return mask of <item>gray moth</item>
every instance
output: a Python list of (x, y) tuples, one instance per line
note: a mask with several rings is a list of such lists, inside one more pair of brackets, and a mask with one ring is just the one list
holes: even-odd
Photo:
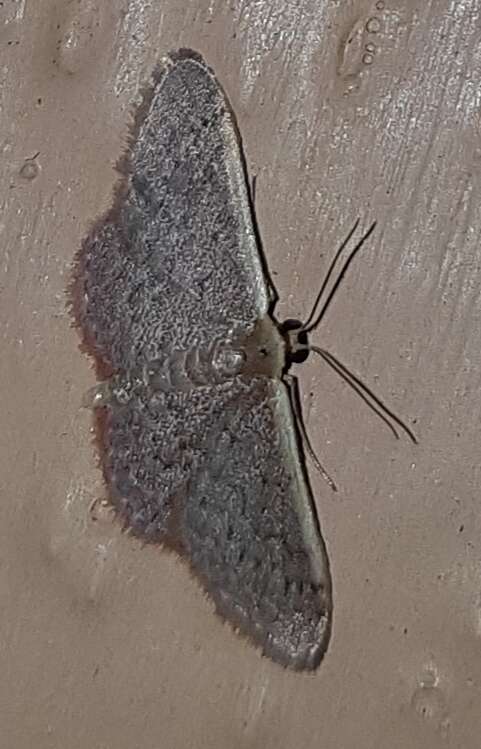
[(73, 288), (73, 310), (85, 347), (94, 358), (98, 377), (102, 381), (94, 409), (100, 459), (111, 502), (126, 527), (143, 539), (172, 549), (184, 558), (211, 598), (218, 613), (274, 661), (297, 670), (313, 670), (319, 665), (329, 643), (332, 615), (332, 591), (329, 564), (306, 471), (301, 440), (292, 407), (288, 369), (298, 354), (295, 324), (279, 324), (274, 315), (275, 297), (265, 268), (255, 224), (239, 134), (225, 93), (200, 55), (187, 49), (169, 55), (159, 66), (137, 112), (128, 148), (118, 167), (122, 174), (112, 208), (93, 225), (77, 256)]

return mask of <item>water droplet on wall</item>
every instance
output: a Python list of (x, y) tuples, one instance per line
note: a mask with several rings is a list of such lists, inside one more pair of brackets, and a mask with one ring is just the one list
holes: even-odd
[(366, 30), (368, 33), (372, 33), (374, 34), (378, 33), (381, 29), (381, 24), (380, 19), (374, 16), (370, 18), (369, 19), (366, 24)]
[(40, 169), (34, 158), (25, 161), (19, 172), (19, 176), (24, 180), (31, 181), (37, 177), (39, 173)]
[(418, 715), (427, 721), (439, 722), (444, 709), (444, 701), (439, 689), (435, 687), (420, 687), (414, 692), (411, 703), (413, 708)]
[(445, 696), (443, 691), (439, 685), (439, 677), (435, 668), (428, 668), (422, 674), (418, 682), (419, 686), (415, 690), (412, 696), (411, 702), (411, 706), (416, 714), (424, 721), (443, 731), (449, 727), (449, 720), (447, 716), (447, 710)]

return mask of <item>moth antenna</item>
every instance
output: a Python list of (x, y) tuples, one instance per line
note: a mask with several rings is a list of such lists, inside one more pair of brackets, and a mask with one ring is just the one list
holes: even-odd
[[(412, 430), (391, 410), (383, 403), (379, 397), (375, 395), (371, 389), (367, 386), (332, 354), (326, 350), (310, 344), (309, 348), (323, 359), (359, 396), (385, 423), (393, 433), (397, 440), (400, 437), (397, 431), (385, 414), (386, 414), (403, 430), (414, 444), (418, 444), (418, 441)], [(372, 399), (373, 403), (368, 399)]]
[(302, 414), (298, 381), (293, 375), (285, 375), (284, 380), (288, 386), (288, 391), (291, 404), (294, 414), (296, 423), (303, 443), (316, 468), (323, 478), (333, 491), (337, 492), (337, 486), (320, 462), (313, 449), (307, 432)]
[(332, 260), (320, 289), (315, 300), (314, 304), (308, 317), (303, 326), (303, 330), (307, 330), (308, 327), (313, 319), (318, 305), (341, 254), (349, 242), (356, 230), (360, 222), (360, 218), (358, 218), (347, 236), (341, 244)]
[[(355, 257), (374, 230), (377, 222), (373, 222), (369, 228), (356, 245), (347, 258), (316, 319), (312, 322), (310, 321), (312, 317), (312, 312), (307, 322), (300, 328), (304, 332), (308, 333), (317, 327), (323, 318), (348, 269)], [(317, 307), (328, 280), (332, 272), (342, 250), (352, 236), (359, 223), (359, 218), (355, 225), (346, 239), (338, 251), (330, 267), (325, 280), (318, 295), (314, 309)]]

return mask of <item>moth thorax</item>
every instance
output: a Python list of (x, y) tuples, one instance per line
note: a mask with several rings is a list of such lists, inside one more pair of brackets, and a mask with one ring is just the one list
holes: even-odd
[(242, 338), (242, 349), (245, 354), (245, 364), (242, 372), (250, 376), (265, 376), (271, 378), (280, 378), (283, 370), (286, 352), (285, 343), (275, 323), (270, 316), (258, 320), (252, 332)]

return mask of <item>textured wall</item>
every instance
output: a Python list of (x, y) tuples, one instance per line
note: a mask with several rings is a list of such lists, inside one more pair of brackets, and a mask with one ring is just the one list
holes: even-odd
[[(448, 746), (478, 749), (481, 726), (481, 555), (479, 497), (480, 269), (479, 255), (481, 155), (481, 2), (475, 0), (342, 1), (338, 0), (124, 1), (8, 0), (0, 7), (1, 145), (0, 409), (3, 427), (0, 435), (1, 747), (125, 749), (237, 747), (395, 749)], [(314, 676), (287, 672), (265, 659), (213, 615), (211, 606), (180, 561), (123, 535), (102, 503), (103, 487), (91, 441), (91, 413), (81, 408), (83, 394), (96, 382), (65, 307), (72, 259), (91, 221), (109, 205), (116, 176), (112, 166), (124, 148), (131, 109), (159, 56), (182, 45), (197, 48), (214, 68), (236, 112), (251, 173), (257, 174), (257, 211), (268, 262), (281, 295), (279, 316), (305, 317), (333, 251), (359, 215), (379, 226), (344, 284), (316, 340), (331, 349), (409, 421), (415, 420), (420, 446), (396, 441), (343, 383), (314, 358), (299, 368), (307, 425), (314, 447), (341, 489), (336, 496), (314, 472), (311, 480), (333, 569), (334, 630), (327, 656)]]

